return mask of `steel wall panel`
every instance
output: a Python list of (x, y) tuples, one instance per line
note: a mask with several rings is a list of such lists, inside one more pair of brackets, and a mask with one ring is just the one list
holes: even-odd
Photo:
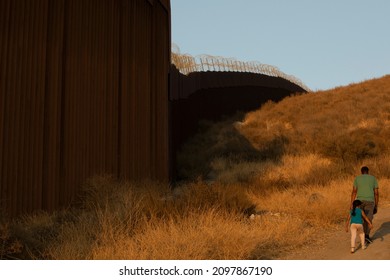
[(15, 90), (15, 84), (14, 79), (17, 74), (16, 71), (17, 59), (16, 48), (17, 44), (15, 36), (10, 35), (17, 31), (18, 24), (16, 19), (21, 18), (16, 11), (16, 2), (10, 2), (7, 36), (4, 43), (6, 46), (7, 51), (5, 59), (2, 63), (6, 64), (6, 70), (4, 74), (4, 81), (3, 79), (4, 86), (2, 94), (4, 101), (4, 115), (2, 136), (3, 140), (2, 151), (3, 149), (2, 170), (2, 174), (1, 178), (2, 182), (2, 202), (6, 203), (11, 212), (13, 210), (16, 203), (16, 188), (12, 187), (11, 182), (17, 182), (17, 178), (12, 178), (13, 168), (15, 164), (15, 159), (17, 156), (12, 157), (13, 146), (10, 144), (16, 142), (14, 131), (11, 126), (10, 119), (14, 121), (16, 126), (20, 124), (14, 114), (20, 116), (19, 108), (15, 108), (15, 110), (11, 110), (12, 102), (11, 97), (16, 95)]
[[(133, 126), (134, 116), (134, 102), (129, 92), (135, 92), (133, 87), (135, 78), (132, 74), (135, 70), (135, 65), (132, 59), (135, 51), (135, 47), (132, 43), (134, 39), (135, 19), (135, 1), (122, 1), (122, 11), (120, 19), (120, 51), (122, 55), (120, 62), (120, 70), (119, 99), (118, 103), (119, 107), (119, 123), (120, 127), (119, 132), (119, 141), (118, 154), (120, 155), (119, 160), (119, 172), (124, 177), (126, 177), (134, 172), (132, 163), (129, 161), (130, 155), (134, 153), (131, 138), (131, 127)], [(127, 50), (126, 52), (122, 50)]]
[(8, 68), (8, 53), (9, 49), (8, 44), (9, 39), (10, 11), (10, 0), (6, 0), (4, 1), (0, 1), (0, 206), (3, 205), (8, 198), (8, 189), (5, 185), (5, 150), (5, 121), (6, 117), (5, 113), (6, 93), (7, 75), (6, 75)]
[[(137, 1), (135, 14), (136, 18), (135, 39), (134, 43), (136, 44), (134, 56), (135, 64), (137, 66), (133, 74), (136, 78), (135, 81), (135, 89), (134, 93), (135, 103), (135, 108), (134, 135), (135, 138), (133, 143), (135, 152), (134, 158), (135, 170), (135, 178), (150, 177), (151, 157), (151, 143), (154, 139), (151, 139), (151, 109), (150, 105), (151, 95), (151, 86), (153, 83), (151, 73), (151, 60), (152, 48), (151, 44), (152, 30), (152, 6), (146, 1)], [(141, 139), (145, 139), (145, 141), (140, 141)]]
[(43, 178), (42, 203), (43, 209), (54, 210), (59, 204), (59, 198), (60, 194), (59, 185), (60, 172), (61, 152), (61, 99), (63, 83), (62, 81), (63, 73), (64, 33), (65, 5), (65, 0), (59, 0), (55, 1), (49, 1), (49, 5), (47, 39), (46, 79), (45, 90), (44, 141)]
[[(167, 153), (169, 145), (169, 138), (168, 133), (169, 129), (168, 122), (168, 95), (165, 93), (169, 91), (168, 76), (170, 64), (170, 33), (164, 31), (169, 29), (170, 19), (161, 3), (154, 9), (154, 28), (155, 40), (153, 45), (156, 46), (154, 53), (154, 60), (156, 64), (154, 75), (156, 81), (155, 83), (155, 87), (152, 92), (153, 107), (152, 112), (153, 116), (152, 121), (153, 126), (152, 133), (152, 138), (154, 142), (152, 148), (152, 153), (153, 157), (152, 161), (153, 165), (152, 171), (154, 171), (153, 178), (161, 178), (169, 174), (169, 153)], [(166, 73), (163, 75), (160, 73)]]
[[(164, 180), (168, 180), (168, 166), (160, 167), (168, 164), (168, 89), (169, 55), (170, 51), (168, 39), (170, 35), (169, 15), (163, 7), (156, 1), (151, 5), (146, 1), (139, 0), (124, 6), (124, 13), (122, 17), (122, 35), (121, 48), (130, 50), (123, 53), (121, 69), (121, 76), (130, 78), (122, 78), (121, 89), (121, 128), (120, 143), (121, 157), (120, 166), (121, 174), (126, 178), (140, 179), (149, 178)], [(160, 14), (165, 13), (165, 18)], [(131, 63), (122, 63), (128, 61)]]
[[(66, 47), (68, 55), (66, 57), (66, 84), (72, 85), (65, 92), (65, 107), (70, 109), (65, 111), (64, 140), (64, 165), (67, 170), (63, 170), (64, 188), (67, 196), (65, 202), (76, 192), (70, 188), (76, 188), (80, 183), (80, 178), (87, 178), (95, 174), (105, 173), (118, 174), (117, 170), (118, 120), (117, 108), (118, 102), (118, 70), (120, 57), (118, 53), (119, 47), (119, 34), (117, 30), (119, 23), (119, 8), (114, 1), (102, 1), (101, 5), (96, 5), (96, 1), (84, 1), (80, 4), (76, 0), (69, 8), (69, 14), (74, 14), (76, 18), (68, 22), (68, 37), (64, 40), (69, 43)], [(79, 30), (79, 26), (85, 27)]]
[(163, 8), (164, 6), (165, 12), (163, 13), (167, 14), (168, 13), (169, 15), (170, 11), (170, 0), (159, 0), (159, 1), (162, 6)]
[(53, 210), (69, 203), (87, 178), (96, 174), (109, 173), (121, 178), (136, 179), (150, 178), (168, 181), (168, 76), (170, 61), (170, 18), (169, 1), (126, 0), (0, 0), (0, 203), (0, 207), (11, 215), (42, 209)]
[(7, 54), (1, 62), (6, 64), (6, 70), (1, 74), (3, 85), (1, 95), (5, 105), (2, 109), (3, 123), (1, 132), (2, 144), (2, 179), (1, 186), (2, 200), (5, 200), (11, 212), (18, 211), (29, 211), (39, 205), (41, 197), (37, 194), (42, 186), (43, 109), (44, 89), (44, 77), (46, 30), (46, 18), (41, 16), (40, 12), (47, 13), (47, 0), (29, 2), (18, 0), (11, 2), (8, 8), (9, 15), (8, 20), (8, 37), (3, 37), (2, 48), (7, 49)]

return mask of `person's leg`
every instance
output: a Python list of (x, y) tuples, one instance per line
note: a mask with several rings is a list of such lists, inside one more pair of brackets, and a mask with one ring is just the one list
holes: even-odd
[[(362, 209), (368, 218), (372, 223), (373, 220), (373, 213), (375, 205), (375, 203), (374, 202), (366, 201), (362, 201), (361, 209)], [(369, 239), (370, 229), (365, 221), (363, 221), (363, 225), (365, 236), (365, 238)], [(371, 242), (371, 240), (367, 240), (370, 242)]]
[(351, 224), (350, 228), (351, 234), (351, 253), (354, 253), (355, 249), (356, 240), (357, 230), (356, 224)]
[(357, 233), (359, 236), (361, 243), (362, 249), (366, 249), (365, 240), (365, 235), (363, 227), (363, 225), (357, 225)]

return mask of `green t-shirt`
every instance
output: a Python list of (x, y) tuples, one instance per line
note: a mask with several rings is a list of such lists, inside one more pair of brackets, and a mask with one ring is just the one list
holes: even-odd
[(375, 201), (374, 190), (374, 189), (378, 188), (378, 184), (376, 179), (374, 176), (367, 174), (363, 174), (356, 177), (353, 185), (356, 190), (357, 188), (357, 194), (356, 199), (360, 200), (371, 201)]

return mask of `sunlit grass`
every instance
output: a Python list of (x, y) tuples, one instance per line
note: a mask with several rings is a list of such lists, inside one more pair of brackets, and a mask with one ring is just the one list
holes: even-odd
[[(115, 211), (108, 211), (109, 205), (101, 207), (97, 206), (87, 216), (81, 216), (74, 222), (63, 228), (59, 235), (48, 248), (48, 254), (55, 259), (250, 259), (263, 258), (268, 259), (276, 257), (281, 251), (291, 249), (310, 240), (310, 235), (316, 230), (312, 227), (308, 227), (305, 220), (294, 215), (285, 215), (277, 216), (266, 214), (252, 220), (240, 209), (247, 207), (251, 201), (248, 191), (234, 192), (234, 187), (230, 187), (230, 192), (225, 192), (222, 186), (208, 186), (201, 182), (189, 186), (183, 186), (181, 191), (173, 201), (161, 199), (158, 204), (152, 203), (153, 211), (149, 213), (148, 209), (140, 205), (128, 209), (129, 213), (134, 212), (143, 213), (137, 217), (141, 220), (134, 229), (124, 220), (117, 219)], [(290, 232), (299, 231), (299, 238), (289, 234), (285, 235), (287, 228)], [(160, 192), (156, 189), (157, 197), (162, 197)], [(108, 183), (104, 188), (108, 188), (112, 185)], [(152, 212), (161, 214), (151, 216)]]
[(373, 175), (377, 176), (380, 188), (380, 205), (387, 205), (390, 201), (390, 191), (386, 187), (390, 182), (389, 148), (390, 126), (390, 75), (383, 78), (328, 91), (290, 97), (278, 103), (267, 103), (260, 110), (216, 123), (203, 123), (199, 134), (186, 144), (178, 158), (180, 176), (185, 180), (174, 187), (161, 183), (150, 181), (139, 182), (119, 181), (109, 176), (96, 176), (86, 183), (78, 199), (72, 207), (53, 213), (38, 213), (12, 221), (0, 220), (0, 258), (67, 259), (281, 259), (290, 251), (318, 241), (322, 233), (342, 227), (348, 212), (353, 179), (360, 171), (361, 165), (368, 165)]

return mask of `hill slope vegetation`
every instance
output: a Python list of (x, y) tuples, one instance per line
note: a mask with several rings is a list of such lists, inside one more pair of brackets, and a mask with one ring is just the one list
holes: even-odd
[[(127, 182), (114, 180), (109, 176), (98, 176), (86, 182), (84, 190), (71, 208), (53, 213), (38, 213), (12, 221), (0, 220), (0, 258), (65, 259), (282, 259), (291, 252), (318, 241), (319, 233), (343, 228), (349, 205), (351, 187), (354, 176), (358, 174), (362, 165), (368, 165), (373, 175), (377, 176), (380, 187), (380, 206), (390, 202), (390, 192), (384, 187), (390, 183), (389, 151), (390, 121), (390, 75), (381, 78), (330, 90), (288, 97), (277, 103), (270, 102), (255, 111), (216, 123), (203, 122), (198, 133), (183, 148), (178, 159), (180, 176), (184, 179), (174, 187), (155, 182)], [(350, 244), (345, 244), (346, 252)]]

